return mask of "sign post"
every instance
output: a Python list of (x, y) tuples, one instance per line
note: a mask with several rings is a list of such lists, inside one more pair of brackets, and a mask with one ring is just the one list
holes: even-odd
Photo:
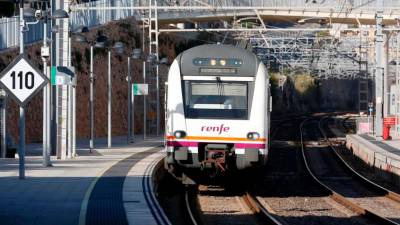
[(128, 88), (127, 92), (128, 96), (128, 102), (127, 100), (128, 105), (128, 109), (127, 107), (128, 112), (127, 119), (128, 119), (128, 123), (127, 140), (128, 145), (132, 140), (132, 106), (133, 104), (131, 103), (132, 95), (132, 88), (131, 83), (132, 79), (130, 58), (129, 55), (127, 59), (128, 65), (128, 74), (127, 79), (126, 79), (128, 84), (127, 88)]
[[(132, 120), (133, 120), (132, 125), (133, 128), (132, 139), (134, 139), (134, 96), (137, 95), (148, 95), (148, 84), (133, 83), (132, 86), (132, 91), (131, 100), (133, 117)], [(146, 116), (144, 116), (143, 127), (144, 125), (144, 132), (143, 134), (145, 139), (145, 130), (146, 122), (145, 120)]]
[(372, 127), (370, 123), (371, 118), (373, 110), (373, 103), (371, 102), (369, 103), (368, 104), (368, 115), (367, 119), (368, 117), (369, 132), (370, 133), (371, 133), (370, 130), (371, 132), (371, 127)]
[(68, 102), (69, 106), (68, 107), (67, 126), (69, 131), (68, 132), (68, 139), (67, 137), (68, 143), (67, 154), (69, 159), (75, 157), (75, 152), (72, 145), (73, 145), (73, 139), (72, 135), (73, 129), (73, 122), (72, 124), (73, 117), (72, 106), (73, 108), (72, 100), (73, 102), (72, 89), (72, 88), (76, 86), (76, 83), (75, 68), (71, 66), (52, 66), (51, 69), (51, 85), (57, 86), (60, 85), (67, 85), (68, 87)]
[(20, 137), (20, 143), (18, 151), (19, 155), (20, 167), (19, 174), (20, 180), (25, 178), (25, 132), (25, 115), (24, 110), (25, 105), (29, 102), (31, 98), (41, 90), (49, 81), (47, 77), (39, 70), (32, 65), (25, 57), (22, 53), (16, 59), (3, 70), (0, 74), (0, 87), (6, 91), (18, 104), (20, 107), (20, 119), (19, 123)]

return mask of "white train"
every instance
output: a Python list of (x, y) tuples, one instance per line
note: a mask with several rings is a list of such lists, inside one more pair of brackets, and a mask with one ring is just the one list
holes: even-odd
[(223, 172), (229, 170), (237, 170), (264, 165), (268, 156), (268, 144), (271, 104), (269, 78), (265, 65), (251, 52), (242, 48), (226, 45), (202, 45), (185, 51), (176, 58), (170, 67), (166, 89), (166, 140), (167, 156), (165, 163), (170, 168), (190, 168), (212, 172)]

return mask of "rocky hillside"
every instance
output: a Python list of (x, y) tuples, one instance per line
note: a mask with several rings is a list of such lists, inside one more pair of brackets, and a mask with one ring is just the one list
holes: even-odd
[[(141, 48), (142, 38), (141, 30), (132, 19), (122, 21), (111, 23), (105, 26), (92, 30), (86, 35), (89, 39), (93, 39), (98, 33), (102, 33), (108, 36), (111, 44), (117, 41), (121, 41), (125, 43), (126, 50), (125, 55), (112, 54), (112, 74), (113, 90), (112, 94), (113, 98), (112, 108), (113, 126), (112, 131), (113, 135), (126, 135), (127, 129), (127, 84), (126, 80), (127, 72), (127, 54), (132, 52), (133, 48)], [(77, 138), (87, 138), (89, 134), (89, 67), (90, 51), (89, 46), (79, 43), (73, 43), (72, 50), (72, 63), (77, 70)], [(96, 49), (94, 58), (95, 62), (94, 66), (95, 86), (95, 133), (96, 137), (102, 137), (106, 136), (107, 128), (107, 51), (103, 49)], [(40, 93), (32, 99), (26, 108), (26, 134), (27, 142), (40, 142), (42, 139), (42, 94)], [(160, 56), (168, 58), (170, 63), (175, 57), (175, 43), (180, 40), (180, 43), (185, 43), (184, 38), (169, 36), (160, 36)], [(18, 124), (19, 108), (14, 101), (10, 99), (7, 110), (8, 114), (8, 131), (13, 137), (16, 142), (18, 139)], [(40, 51), (40, 43), (25, 47), (28, 57), (38, 68), (42, 70)], [(135, 98), (135, 132), (142, 132), (143, 105), (142, 97)], [(18, 49), (15, 49), (0, 53), (0, 70), (3, 70), (18, 54)], [(133, 82), (138, 83), (143, 83), (142, 72), (142, 61), (136, 60), (131, 60), (132, 68)], [(164, 65), (160, 65), (160, 99), (164, 100), (164, 85), (168, 71), (168, 67)], [(149, 120), (154, 119), (155, 109), (150, 108), (148, 114)], [(155, 89), (155, 80), (151, 78), (147, 80), (150, 82), (150, 89)], [(163, 104), (161, 104), (161, 119), (164, 118), (163, 113)], [(155, 91), (150, 98), (155, 99)]]

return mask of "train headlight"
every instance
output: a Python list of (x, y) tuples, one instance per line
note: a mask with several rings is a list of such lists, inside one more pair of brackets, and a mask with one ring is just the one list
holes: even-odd
[(220, 65), (223, 66), (227, 65), (226, 64), (226, 60), (221, 59), (220, 61)]
[(186, 137), (186, 132), (185, 131), (177, 130), (179, 131), (175, 131), (174, 134), (175, 138), (179, 139), (182, 138)]
[(260, 138), (260, 137), (259, 133), (255, 132), (249, 132), (247, 135), (247, 139), (254, 140), (256, 140)]
[(211, 65), (214, 66), (216, 65), (216, 60), (215, 59), (211, 59), (210, 62)]

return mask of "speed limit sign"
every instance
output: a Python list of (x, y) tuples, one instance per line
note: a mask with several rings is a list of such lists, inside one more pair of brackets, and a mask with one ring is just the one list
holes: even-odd
[(25, 57), (24, 55), (20, 55), (0, 73), (0, 87), (5, 90), (8, 94), (14, 98), (20, 106), (23, 106), (38, 92), (49, 82), (48, 78), (40, 71), (33, 66)]

